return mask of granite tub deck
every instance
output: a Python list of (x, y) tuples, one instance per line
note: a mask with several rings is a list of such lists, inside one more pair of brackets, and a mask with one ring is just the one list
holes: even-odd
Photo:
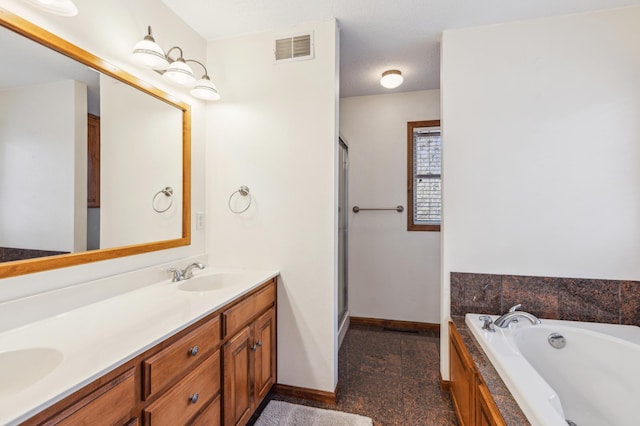
[(531, 425), (499, 375), (466, 325), (464, 316), (452, 316), (452, 321), (455, 325), (465, 345), (483, 378), (499, 410), (507, 425), (512, 426), (522, 426)]

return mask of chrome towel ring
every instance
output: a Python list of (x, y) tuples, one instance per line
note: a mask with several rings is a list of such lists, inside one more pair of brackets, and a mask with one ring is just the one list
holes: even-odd
[[(173, 196), (173, 188), (171, 187), (165, 187), (165, 188), (161, 190), (156, 193), (152, 200), (152, 207), (154, 211), (158, 213), (162, 213), (167, 211), (172, 207), (174, 199)], [(168, 206), (164, 209), (160, 209), (156, 208), (156, 203), (157, 199), (161, 194), (165, 195), (165, 196), (170, 198), (170, 202)]]
[[(240, 214), (248, 210), (252, 203), (252, 199), (249, 188), (246, 186), (242, 185), (240, 188), (231, 194), (228, 200), (228, 206), (231, 212), (236, 214)], [(249, 197), (248, 202), (245, 208), (241, 210), (234, 210), (231, 204), (232, 200), (236, 194), (238, 194), (243, 197)]]

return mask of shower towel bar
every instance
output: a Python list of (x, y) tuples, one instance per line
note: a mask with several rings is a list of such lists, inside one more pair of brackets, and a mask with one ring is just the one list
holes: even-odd
[(400, 213), (404, 211), (404, 207), (401, 205), (399, 205), (393, 208), (362, 208), (358, 206), (354, 206), (352, 209), (353, 212), (356, 213), (367, 210), (394, 210)]

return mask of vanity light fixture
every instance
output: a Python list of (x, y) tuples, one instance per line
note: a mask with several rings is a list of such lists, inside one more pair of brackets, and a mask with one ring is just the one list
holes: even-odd
[(72, 17), (78, 15), (78, 8), (72, 0), (23, 0), (38, 8), (57, 15)]
[[(176, 46), (171, 48), (166, 55), (170, 63), (169, 67), (164, 71), (163, 76), (164, 79), (172, 84), (183, 87), (190, 87), (194, 85), (196, 81), (192, 70), (183, 57), (183, 53), (181, 48)], [(178, 58), (172, 61), (169, 55), (173, 50), (178, 50), (180, 54)]]
[(388, 70), (383, 72), (380, 80), (380, 84), (384, 87), (390, 89), (396, 88), (402, 84), (403, 80), (402, 76), (401, 71), (397, 70)]
[(159, 70), (165, 69), (169, 66), (169, 62), (165, 56), (164, 52), (156, 42), (152, 35), (150, 25), (148, 28), (148, 33), (144, 38), (144, 39), (135, 44), (132, 56), (134, 61), (141, 65), (154, 69)]
[[(185, 59), (182, 49), (177, 46), (172, 47), (165, 53), (152, 36), (151, 27), (149, 26), (147, 35), (135, 45), (132, 56), (134, 61), (139, 64), (153, 69), (157, 72), (161, 73), (166, 81), (177, 86), (191, 88), (190, 94), (195, 97), (204, 100), (219, 100), (220, 96), (215, 85), (211, 81), (206, 68), (201, 62), (191, 59)], [(204, 70), (204, 75), (197, 81), (192, 68), (187, 64), (191, 62), (199, 64)], [(179, 56), (174, 59), (170, 55), (176, 50)]]

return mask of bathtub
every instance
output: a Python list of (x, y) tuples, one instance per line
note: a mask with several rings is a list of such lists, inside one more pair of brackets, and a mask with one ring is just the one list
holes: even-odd
[[(467, 314), (465, 320), (469, 329), (481, 346), (531, 423), (536, 426), (566, 426), (573, 423), (578, 426), (631, 426), (640, 424), (638, 412), (640, 405), (640, 327), (631, 326), (542, 319), (542, 324), (533, 325), (524, 318), (504, 329), (495, 326), (495, 333), (482, 330), (481, 314)], [(564, 338), (565, 346), (558, 349), (553, 347), (548, 340), (552, 333), (558, 333)]]

